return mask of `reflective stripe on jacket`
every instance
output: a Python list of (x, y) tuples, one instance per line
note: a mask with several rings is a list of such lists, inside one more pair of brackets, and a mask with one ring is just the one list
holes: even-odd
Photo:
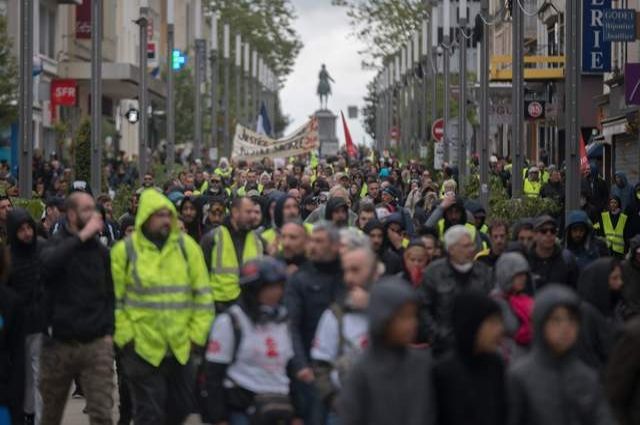
[[(214, 292), (215, 301), (224, 302), (232, 301), (238, 298), (240, 294), (239, 279), (239, 271), (242, 264), (238, 264), (238, 258), (236, 254), (234, 244), (229, 231), (225, 226), (220, 226), (214, 230), (213, 239), (214, 243), (211, 255), (211, 272), (210, 276)], [(249, 231), (246, 236), (242, 257), (242, 263), (263, 256), (263, 245), (260, 238), (254, 231)]]
[[(122, 347), (130, 342), (134, 343), (136, 353), (154, 366), (158, 366), (169, 352), (181, 364), (187, 364), (192, 344), (204, 346), (214, 316), (213, 293), (202, 252), (198, 244), (188, 235), (180, 233), (177, 224), (177, 214), (174, 206), (166, 197), (153, 189), (143, 191), (136, 220), (136, 229), (130, 238), (115, 245), (111, 253), (111, 264), (116, 302), (116, 328), (114, 340), (118, 346)], [(142, 228), (150, 216), (162, 209), (168, 209), (172, 215), (171, 233), (160, 249), (143, 235)]]

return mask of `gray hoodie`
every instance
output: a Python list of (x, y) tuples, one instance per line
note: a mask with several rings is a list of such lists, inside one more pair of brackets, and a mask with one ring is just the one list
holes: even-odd
[(597, 373), (580, 361), (573, 349), (560, 358), (553, 354), (547, 344), (543, 333), (545, 324), (555, 308), (563, 306), (580, 315), (580, 301), (575, 292), (564, 286), (550, 284), (543, 289), (536, 295), (533, 315), (534, 327), (534, 335), (533, 350), (513, 366), (509, 373), (509, 425), (611, 425), (615, 423), (601, 389)]
[(414, 425), (431, 425), (435, 423), (435, 403), (431, 377), (432, 359), (426, 351), (409, 349), (389, 346), (384, 340), (388, 325), (401, 307), (408, 303), (418, 303), (415, 293), (401, 278), (389, 277), (378, 283), (372, 288), (369, 309), (370, 345), (348, 375), (338, 402), (338, 410), (341, 425), (389, 425), (393, 424)]

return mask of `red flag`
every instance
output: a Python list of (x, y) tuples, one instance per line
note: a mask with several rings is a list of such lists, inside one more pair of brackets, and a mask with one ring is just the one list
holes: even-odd
[(584, 175), (589, 168), (589, 163), (587, 154), (586, 149), (585, 142), (583, 138), (582, 133), (580, 133), (580, 138), (579, 142), (580, 144), (579, 148), (580, 158), (580, 169), (582, 174)]
[(347, 150), (347, 154), (351, 157), (357, 157), (357, 151), (353, 143), (351, 135), (346, 121), (343, 113), (341, 110), (341, 117), (342, 119), (344, 132), (345, 142)]

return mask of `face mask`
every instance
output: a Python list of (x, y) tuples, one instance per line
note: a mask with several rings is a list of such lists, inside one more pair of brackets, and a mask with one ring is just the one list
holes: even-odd
[(468, 273), (473, 267), (473, 262), (469, 262), (464, 264), (460, 265), (459, 264), (451, 263), (452, 267), (457, 271), (464, 274), (464, 273)]

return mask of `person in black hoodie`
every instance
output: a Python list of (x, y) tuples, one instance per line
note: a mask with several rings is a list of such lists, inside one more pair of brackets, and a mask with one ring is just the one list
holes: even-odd
[(289, 278), (286, 288), (285, 297), (285, 304), (288, 310), (294, 350), (294, 357), (292, 361), (292, 367), (297, 379), (295, 383), (301, 387), (300, 391), (305, 394), (304, 413), (305, 423), (313, 425), (319, 424), (324, 422), (321, 402), (318, 397), (312, 385), (315, 379), (310, 360), (310, 351), (320, 318), (323, 313), (330, 305), (343, 297), (346, 291), (342, 278), (342, 271), (339, 255), (340, 236), (338, 230), (331, 224), (322, 222), (315, 225), (309, 240), (309, 261), (303, 264), (298, 271)]
[(337, 407), (341, 425), (387, 425), (392, 424), (415, 425), (435, 425), (436, 411), (435, 396), (431, 374), (432, 361), (428, 351), (410, 349), (418, 333), (418, 309), (419, 301), (416, 293), (398, 277), (387, 277), (373, 285), (368, 308), (370, 344), (358, 361), (353, 365), (338, 398)]
[(21, 208), (17, 208), (8, 213), (7, 224), (7, 232), (10, 254), (10, 272), (7, 284), (19, 294), (25, 306), (25, 325), (24, 330), (26, 338), (25, 350), (26, 354), (25, 395), (24, 403), (25, 423), (34, 423), (36, 417), (40, 417), (42, 402), (37, 386), (39, 371), (39, 361), (43, 335), (46, 329), (45, 322), (45, 309), (44, 290), (41, 279), (41, 261), (39, 256), (43, 240), (38, 241), (36, 223), (27, 211)]
[(24, 317), (23, 302), (15, 291), (6, 285), (8, 266), (6, 248), (0, 246), (0, 423), (9, 423), (14, 422), (18, 425), (24, 421), (23, 412), (24, 381), (25, 337), (23, 329), (24, 323)]
[(99, 424), (112, 422), (114, 361), (113, 344), (115, 297), (108, 249), (96, 239), (103, 227), (103, 221), (90, 194), (81, 192), (71, 193), (66, 202), (66, 219), (60, 230), (42, 250), (43, 279), (48, 299), (49, 314), (47, 320), (48, 335), (43, 344), (41, 360), (40, 388), (43, 400), (42, 425), (60, 424), (68, 395), (71, 381), (79, 377), (87, 400), (87, 409), (91, 423)]
[(454, 348), (437, 363), (434, 369), (434, 380), (437, 397), (438, 425), (504, 425), (506, 421), (507, 407), (505, 382), (505, 369), (502, 359), (498, 353), (504, 332), (504, 327), (500, 306), (487, 296), (479, 293), (471, 292), (459, 295), (454, 301), (452, 319), (455, 342)]
[(385, 230), (385, 225), (377, 219), (373, 219), (366, 224), (363, 230), (366, 235), (368, 235), (373, 249), (379, 260), (385, 267), (384, 275), (395, 275), (403, 271), (403, 266), (402, 259), (395, 251), (390, 248), (387, 233)]
[(333, 197), (327, 201), (325, 212), (325, 220), (333, 223), (336, 227), (341, 228), (349, 226), (349, 207), (346, 199), (339, 197)]
[(581, 306), (582, 322), (577, 345), (578, 355), (583, 362), (597, 371), (602, 371), (606, 364), (611, 351), (622, 330), (623, 324), (623, 311), (624, 307), (621, 295), (623, 284), (621, 266), (615, 258), (605, 257), (596, 260), (587, 266), (582, 272), (578, 281), (578, 292), (582, 300)]
[(625, 282), (622, 293), (624, 301), (626, 307), (625, 312), (625, 320), (636, 316), (640, 316), (640, 235), (633, 237), (629, 242), (629, 251), (626, 258), (622, 263), (623, 282)]

